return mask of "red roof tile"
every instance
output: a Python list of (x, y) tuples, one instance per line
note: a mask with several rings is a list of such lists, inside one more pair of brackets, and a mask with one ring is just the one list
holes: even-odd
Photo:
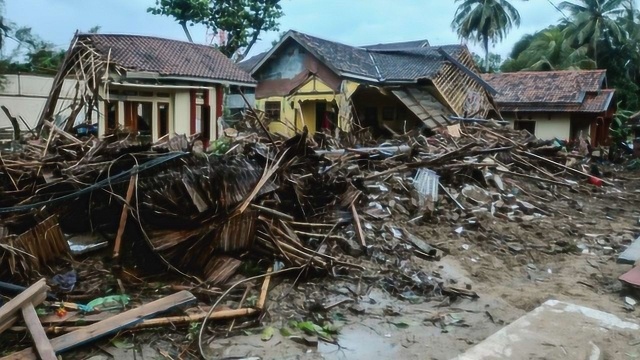
[(501, 103), (563, 103), (580, 102), (583, 92), (596, 92), (600, 90), (607, 70), (594, 70), (592, 71), (552, 71), (522, 72), (487, 74), (482, 75), (483, 79), (489, 83), (498, 93), (495, 100)]
[(105, 56), (110, 53), (111, 61), (127, 69), (138, 71), (156, 72), (163, 76), (175, 76), (201, 78), (213, 80), (222, 80), (246, 83), (255, 83), (254, 79), (246, 72), (212, 46), (203, 45), (180, 41), (146, 36), (110, 34), (85, 34), (79, 35), (79, 39), (88, 39), (99, 53)]
[(606, 111), (611, 102), (614, 90), (604, 90), (603, 86), (607, 70), (581, 70), (579, 71), (555, 71), (523, 72), (488, 74), (482, 74), (483, 79), (487, 82), (498, 92), (494, 97), (499, 106), (501, 111), (558, 112), (599, 112)]
[(601, 112), (606, 111), (609, 107), (612, 101), (615, 90), (611, 89), (606, 89), (597, 94), (590, 93), (586, 95), (581, 107), (578, 111), (583, 112)]

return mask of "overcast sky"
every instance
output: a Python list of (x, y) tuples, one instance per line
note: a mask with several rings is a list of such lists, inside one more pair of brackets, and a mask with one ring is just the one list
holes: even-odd
[[(363, 45), (386, 42), (428, 39), (432, 45), (460, 43), (450, 24), (456, 8), (453, 0), (281, 0), (285, 15), (280, 21), (282, 31), (291, 29), (352, 45)], [(170, 18), (151, 15), (145, 11), (156, 0), (5, 0), (6, 6), (5, 16), (18, 25), (29, 26), (44, 39), (66, 49), (76, 29), (85, 31), (99, 24), (102, 33), (122, 33), (158, 36), (182, 40), (186, 39), (181, 27)], [(561, 16), (547, 0), (532, 0), (528, 1), (512, 0), (512, 4), (520, 11), (522, 23), (519, 29), (512, 29), (505, 41), (496, 45), (491, 51), (501, 54), (505, 58), (513, 45), (523, 34), (530, 33), (556, 23)], [(261, 40), (250, 53), (254, 54), (269, 49), (272, 41), (278, 37), (278, 33), (263, 34)], [(197, 26), (190, 29), (195, 42), (208, 42), (206, 29)], [(481, 53), (481, 49), (469, 43), (473, 51)]]

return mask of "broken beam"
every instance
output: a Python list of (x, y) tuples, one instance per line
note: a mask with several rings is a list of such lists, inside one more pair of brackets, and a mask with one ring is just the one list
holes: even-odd
[[(82, 328), (78, 330), (55, 338), (50, 341), (53, 348), (56, 353), (60, 353), (90, 342), (107, 335), (132, 327), (141, 322), (144, 318), (148, 318), (173, 308), (195, 302), (196, 298), (188, 291), (179, 292), (114, 316), (105, 320)], [(27, 349), (14, 353), (0, 359), (1, 360), (37, 360), (36, 354), (33, 348), (27, 348)]]

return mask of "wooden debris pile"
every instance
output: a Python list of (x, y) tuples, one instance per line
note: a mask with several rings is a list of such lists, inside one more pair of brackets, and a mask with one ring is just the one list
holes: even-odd
[[(553, 211), (544, 202), (520, 201), (513, 194), (513, 188), (525, 192), (522, 181), (552, 192), (557, 187), (577, 187), (580, 180), (594, 180), (581, 164), (581, 157), (565, 152), (561, 145), (540, 142), (528, 133), (500, 127), (469, 125), (429, 137), (416, 133), (403, 134), (376, 146), (365, 135), (341, 134), (339, 139), (320, 133), (312, 141), (305, 132), (289, 139), (265, 139), (235, 135), (226, 153), (206, 153), (193, 146), (193, 141), (179, 136), (155, 145), (142, 145), (132, 138), (117, 138), (79, 140), (50, 125), (54, 134), (45, 143), (29, 142), (22, 152), (3, 155), (0, 167), (0, 225), (4, 231), (0, 244), (0, 267), (6, 276), (35, 277), (40, 267), (15, 264), (46, 263), (50, 258), (15, 240), (56, 216), (60, 223), (48, 227), (58, 235), (57, 225), (67, 234), (100, 232), (114, 239), (114, 258), (126, 257), (137, 244), (143, 243), (168, 267), (182, 274), (215, 284), (225, 284), (246, 260), (282, 261), (286, 266), (310, 266), (327, 271), (336, 267), (361, 268), (349, 262), (349, 257), (360, 255), (380, 240), (374, 233), (387, 229), (392, 238), (402, 238), (425, 256), (434, 256), (434, 249), (398, 224), (404, 221), (426, 221), (433, 211), (433, 204), (453, 209), (471, 222), (481, 208), (499, 218), (515, 221), (518, 216), (552, 216)], [(418, 192), (417, 171), (427, 168), (439, 175), (435, 196)], [(50, 245), (58, 255), (66, 251), (59, 243), (59, 235), (53, 236)], [(369, 146), (353, 145), (358, 141)]]

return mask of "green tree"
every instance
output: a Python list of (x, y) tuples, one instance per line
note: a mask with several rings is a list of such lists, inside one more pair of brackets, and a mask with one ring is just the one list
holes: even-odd
[(4, 16), (4, 0), (0, 0), (0, 50), (1, 52), (4, 47), (5, 40), (11, 30), (11, 29), (10, 25), (8, 21)]
[(624, 37), (624, 31), (618, 23), (619, 18), (625, 13), (624, 5), (629, 0), (574, 0), (573, 2), (569, 1), (564, 1), (560, 3), (559, 8), (568, 12), (570, 16), (567, 21), (566, 34), (569, 40), (574, 42), (579, 46), (585, 46), (595, 62), (597, 68), (598, 63), (598, 43), (605, 39), (608, 42), (615, 41), (622, 42)]
[(520, 25), (520, 15), (516, 8), (507, 0), (455, 0), (456, 3), (460, 3), (457, 9), (452, 22), (452, 27), (456, 30), (459, 37), (465, 39), (481, 44), (485, 52), (485, 71), (488, 71), (489, 62), (489, 44), (498, 42), (503, 40), (514, 25), (517, 27)]
[(596, 67), (594, 61), (587, 57), (584, 47), (576, 49), (572, 47), (570, 42), (566, 37), (561, 27), (556, 26), (552, 26), (541, 32), (536, 36), (529, 46), (520, 56), (527, 61), (527, 70), (563, 70), (592, 69)]
[(18, 45), (14, 52), (13, 58), (23, 59), (22, 61), (18, 61), (11, 59), (7, 69), (8, 72), (22, 72), (29, 73), (52, 74), (56, 73), (64, 58), (65, 54), (64, 50), (57, 49), (53, 43), (44, 40), (34, 33), (30, 27), (22, 27), (15, 30), (11, 35)]
[(485, 63), (486, 60), (477, 54), (473, 52), (472, 56), (475, 63), (478, 68), (487, 71), (488, 68), (488, 72), (491, 73), (499, 72), (502, 62), (502, 58), (500, 54), (490, 53), (488, 59), (489, 62), (488, 67)]
[[(244, 58), (259, 38), (260, 34), (264, 32), (278, 30), (278, 20), (283, 14), (280, 4), (280, 0), (156, 0), (156, 6), (148, 9), (152, 14), (174, 17), (182, 26), (190, 41), (192, 40), (188, 32), (187, 25), (201, 24), (207, 26), (217, 34), (222, 32), (226, 33), (226, 42), (219, 46), (220, 51), (230, 57), (238, 56), (238, 60)], [(240, 54), (238, 53), (241, 49), (245, 50)]]
[(196, 24), (206, 24), (209, 18), (210, 14), (209, 4), (211, 0), (156, 0), (155, 7), (150, 7), (147, 11), (151, 14), (172, 17), (181, 25), (189, 41), (193, 42), (192, 38), (187, 25), (192, 26)]

